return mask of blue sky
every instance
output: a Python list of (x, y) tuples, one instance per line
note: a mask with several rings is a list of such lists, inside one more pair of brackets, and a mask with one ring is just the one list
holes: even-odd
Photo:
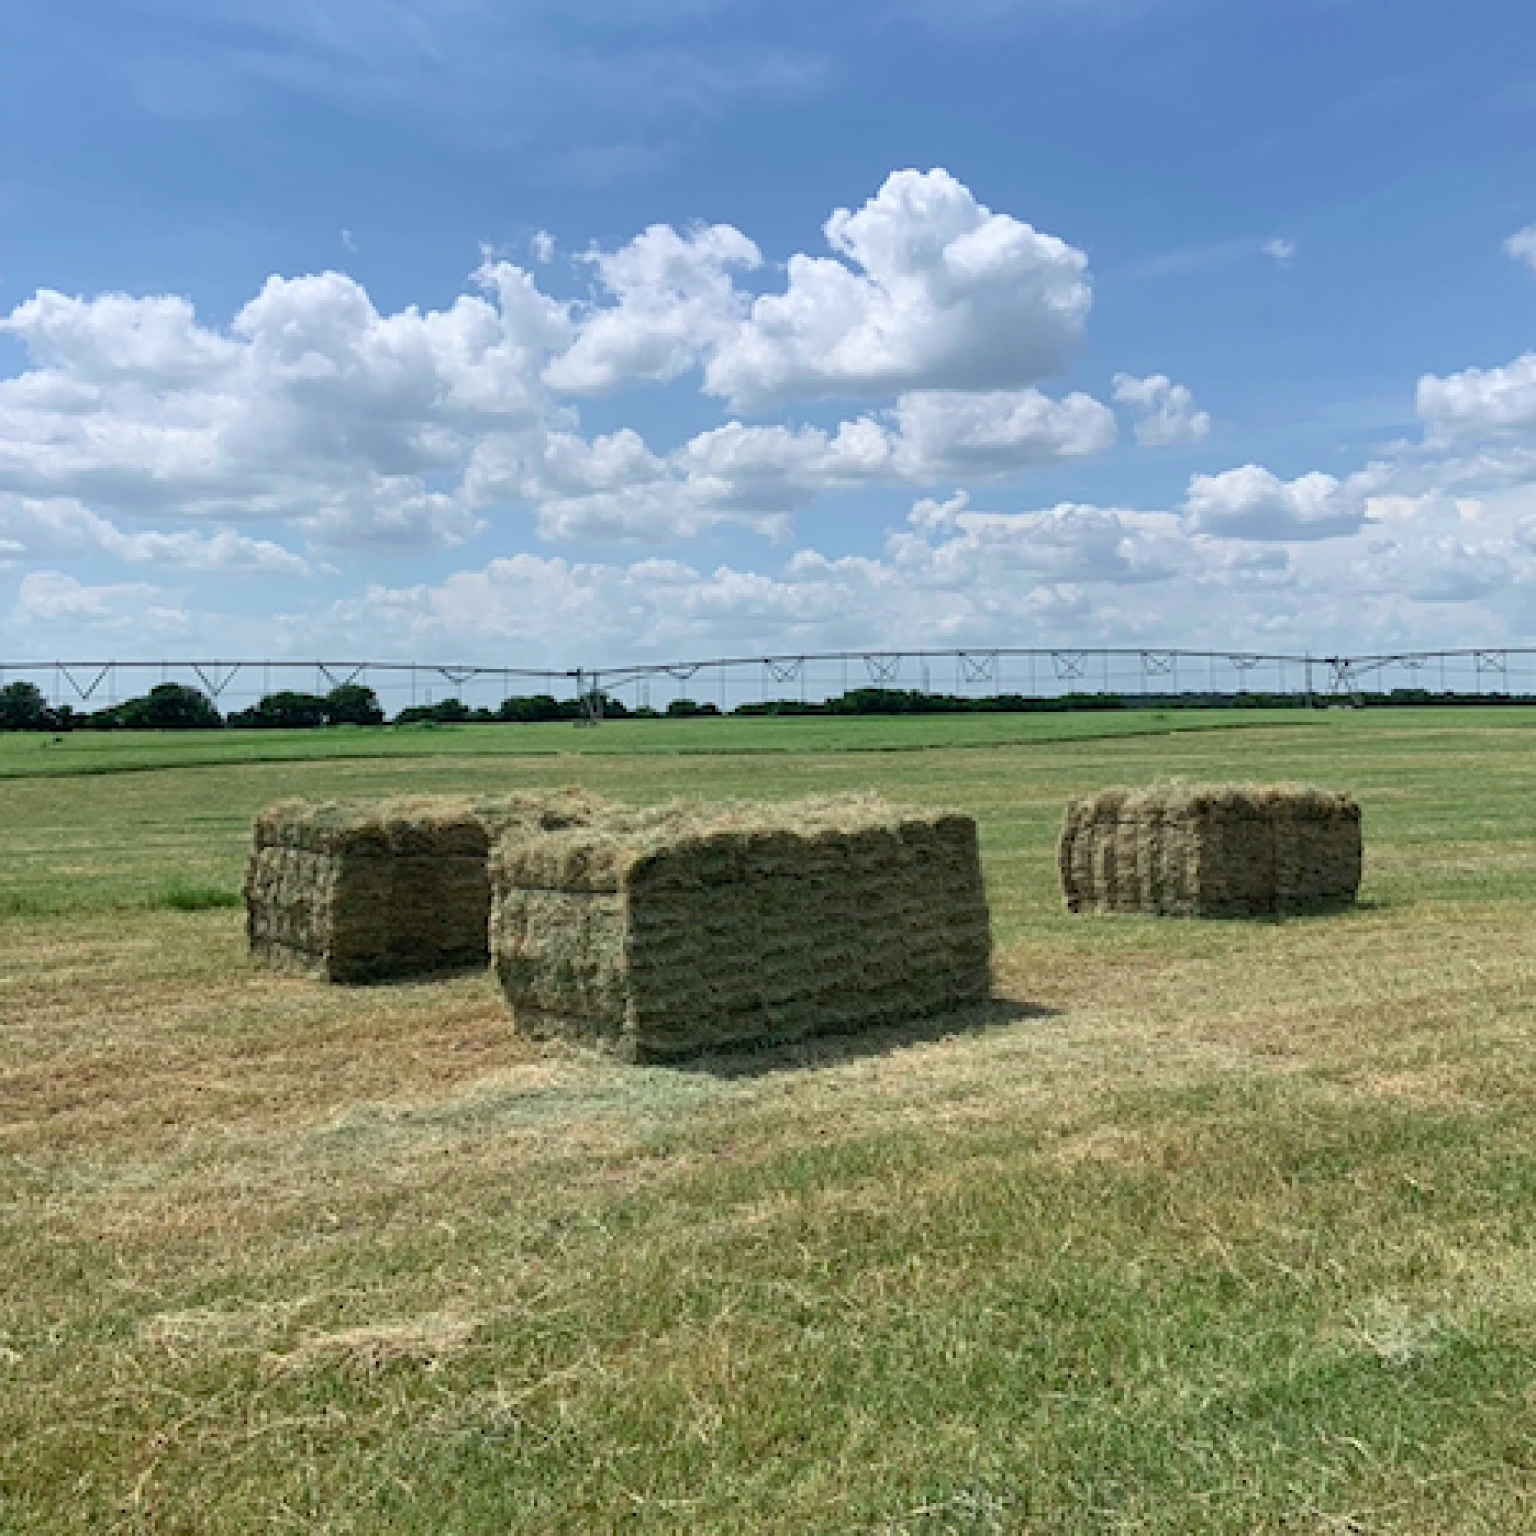
[(1536, 176), (1536, 16), (1513, 4), (1401, 0), (902, 0), (840, 7), (698, 1), (279, 0), (258, 9), (222, 0), (0, 1), (0, 634), (0, 658), (339, 654), (534, 665), (845, 646), (1127, 644), (1334, 649), (1536, 642)]

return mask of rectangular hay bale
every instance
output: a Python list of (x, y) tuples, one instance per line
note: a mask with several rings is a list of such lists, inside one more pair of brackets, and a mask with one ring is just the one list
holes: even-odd
[(672, 807), (544, 835), (504, 838), (493, 854), (492, 960), (519, 1030), (534, 1036), (569, 1036), (600, 1043), (629, 1060), (666, 1060), (708, 1050), (874, 1027), (983, 1002), (990, 993), (990, 926), (973, 819), (900, 811), (868, 796), (767, 806)]
[(1116, 789), (1069, 802), (1058, 851), (1058, 865), (1067, 908), (1074, 912), (1120, 912), (1216, 918), (1275, 916), (1341, 908), (1356, 901), (1362, 870), (1361, 810), (1352, 796), (1300, 786), (1173, 786), (1140, 791)]
[(487, 861), (492, 840), (517, 829), (546, 830), (584, 822), (602, 814), (603, 802), (576, 790), (522, 793), (478, 800), (429, 798), (368, 803), (287, 802), (268, 808), (257, 819), (244, 889), (250, 952), (274, 968), (300, 971), (339, 983), (356, 983), (486, 965), (488, 958), (489, 880)]

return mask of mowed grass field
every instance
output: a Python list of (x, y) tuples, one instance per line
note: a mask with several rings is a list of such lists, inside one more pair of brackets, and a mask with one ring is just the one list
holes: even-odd
[[(271, 738), (0, 739), (0, 1532), (209, 1533), (869, 1532), (873, 1533), (1522, 1532), (1536, 1519), (1536, 710), (1011, 717), (881, 721), (697, 721)], [(691, 794), (774, 797), (862, 787), (979, 816), (998, 943), (996, 1005), (940, 1025), (678, 1068), (632, 1068), (518, 1039), (489, 977), (343, 991), (250, 968), (235, 899), (252, 813), (273, 798), (563, 785), (643, 802)], [(1054, 835), (1069, 792), (1170, 777), (1309, 780), (1358, 792), (1364, 806), (1368, 873), (1359, 912), (1274, 925), (1068, 918), (1055, 888)]]

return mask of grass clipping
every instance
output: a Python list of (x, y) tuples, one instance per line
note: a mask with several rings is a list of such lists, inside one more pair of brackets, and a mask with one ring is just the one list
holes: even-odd
[(603, 813), (604, 803), (576, 789), (475, 799), (431, 797), (369, 803), (288, 801), (268, 808), (257, 818), (244, 892), (250, 953), (273, 967), (316, 975), (334, 982), (359, 983), (485, 965), (488, 959), (489, 879), (487, 864), (491, 843), (511, 830), (542, 831), (584, 823)]
[(974, 822), (967, 816), (900, 811), (876, 797), (840, 797), (772, 805), (674, 805), (541, 835), (506, 835), (493, 854), (492, 960), (519, 1029), (534, 1036), (570, 1035), (605, 1045), (628, 1060), (667, 1060), (707, 1050), (868, 1028), (978, 1003), (989, 995), (991, 939)]
[(1176, 784), (1144, 790), (1113, 789), (1068, 803), (1059, 850), (1059, 867), (1067, 907), (1074, 912), (1128, 913), (1217, 918), (1275, 916), (1341, 908), (1356, 901), (1362, 870), (1361, 815), (1353, 796), (1302, 786), (1191, 786)]

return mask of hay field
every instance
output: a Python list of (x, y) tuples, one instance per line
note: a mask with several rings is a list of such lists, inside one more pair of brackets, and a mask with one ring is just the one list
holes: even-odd
[[(462, 750), (460, 733), (421, 733), (419, 755), (33, 774), (43, 749), (0, 738), (0, 1528), (3, 1532), (108, 1533), (866, 1533), (1519, 1532), (1536, 1518), (1536, 711), (1336, 713), (1172, 734), (1153, 718), (1019, 720), (983, 745), (946, 722), (761, 722), (675, 722), (627, 741), (619, 724), (518, 753), (519, 727)], [(681, 794), (787, 795), (867, 789), (973, 812), (981, 827), (1000, 953), (1001, 999), (941, 1033), (915, 1029), (681, 1069), (632, 1067), (512, 1038), (491, 976), (351, 991), (251, 969), (234, 907), (253, 811), (283, 796), (498, 791), (569, 783), (643, 803)], [(1169, 777), (1290, 779), (1354, 790), (1365, 808), (1366, 876), (1358, 912), (1273, 925), (1069, 918), (1056, 891), (1053, 844), (1068, 793)], [(133, 750), (165, 763), (210, 744), (151, 739)]]

